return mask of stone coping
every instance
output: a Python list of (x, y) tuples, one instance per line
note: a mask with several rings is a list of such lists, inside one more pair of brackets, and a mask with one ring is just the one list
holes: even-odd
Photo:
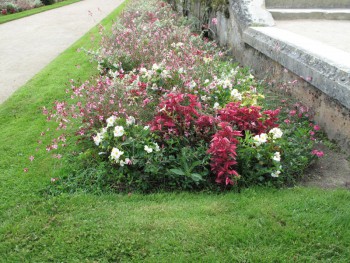
[(249, 27), (243, 33), (243, 41), (289, 70), (302, 78), (332, 98), (338, 101), (349, 110), (350, 108), (350, 53), (338, 49), (324, 44), (320, 42), (301, 36), (291, 32), (273, 27)]
[(350, 20), (350, 9), (268, 9), (268, 10), (272, 15), (274, 19), (279, 20), (302, 19), (318, 19), (341, 20)]

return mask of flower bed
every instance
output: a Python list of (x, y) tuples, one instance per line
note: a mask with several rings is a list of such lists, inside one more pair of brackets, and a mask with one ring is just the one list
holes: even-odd
[(57, 0), (0, 0), (0, 5), (1, 15), (5, 15), (12, 14), (39, 7), (45, 5), (49, 5), (53, 4), (57, 2), (61, 2), (62, 0), (61, 1)]
[(173, 190), (234, 189), (258, 184), (280, 186), (294, 184), (313, 159), (323, 154), (313, 148), (319, 128), (310, 121), (311, 116), (307, 108), (299, 104), (290, 105), (283, 100), (276, 109), (268, 107), (271, 102), (263, 95), (264, 85), (256, 81), (247, 68), (242, 68), (227, 60), (224, 53), (215, 44), (190, 31), (189, 21), (174, 14), (166, 3), (154, 0), (146, 1), (134, 1), (109, 33), (102, 32), (102, 40), (100, 50), (87, 52), (97, 61), (101, 75), (94, 81), (77, 85), (72, 81), (71, 89), (67, 90), (69, 97), (66, 101), (57, 101), (51, 110), (43, 109), (49, 121), (57, 121), (61, 135), (46, 146), (47, 152), (54, 152), (54, 157), (61, 158), (57, 151), (69, 141), (79, 143), (71, 157), (71, 173), (63, 178), (52, 178), (53, 185), (59, 188), (110, 189), (123, 192), (136, 191), (149, 192), (159, 190)]

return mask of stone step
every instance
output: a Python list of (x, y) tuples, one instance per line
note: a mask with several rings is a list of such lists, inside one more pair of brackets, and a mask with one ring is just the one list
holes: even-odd
[(268, 10), (272, 15), (275, 20), (284, 20), (305, 19), (315, 19), (338, 20), (350, 20), (350, 8), (348, 9), (268, 9)]
[(280, 8), (288, 8), (292, 9), (301, 8), (301, 9), (308, 8), (328, 8), (326, 9), (333, 8), (350, 8), (350, 0), (307, 0), (309, 1), (303, 0), (265, 0), (265, 4), (267, 8), (273, 8), (271, 9)]
[(303, 78), (308, 82), (332, 98), (338, 101), (349, 110), (350, 108), (350, 53), (309, 38), (296, 34), (292, 32), (274, 27), (250, 27), (243, 32), (243, 41), (247, 44), (283, 66), (295, 74)]

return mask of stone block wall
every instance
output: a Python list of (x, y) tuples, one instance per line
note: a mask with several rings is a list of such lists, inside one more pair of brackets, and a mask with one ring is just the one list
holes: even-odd
[[(218, 41), (221, 46), (225, 46), (231, 51), (234, 58), (244, 66), (249, 66), (257, 77), (263, 79), (291, 81), (298, 79), (297, 85), (293, 85), (293, 89), (289, 90), (292, 96), (301, 101), (312, 109), (316, 113), (315, 120), (326, 132), (331, 139), (335, 139), (344, 150), (350, 151), (350, 108), (346, 106), (333, 96), (338, 91), (334, 88), (336, 84), (327, 88), (334, 89), (332, 94), (327, 94), (321, 90), (325, 87), (316, 87), (314, 83), (310, 83), (305, 76), (301, 76), (291, 70), (286, 74), (284, 73), (285, 65), (282, 65), (270, 56), (263, 53), (247, 43), (244, 38), (250, 27), (268, 27), (274, 25), (274, 21), (271, 15), (265, 8), (265, 0), (229, 0), (223, 5), (218, 8), (214, 8), (211, 0), (167, 0), (172, 4), (174, 9), (186, 16), (195, 18), (204, 24), (208, 24), (212, 35)], [(343, 87), (342, 91), (346, 96), (350, 96), (350, 82)], [(269, 52), (273, 53), (275, 48), (272, 45), (273, 40), (271, 39), (271, 44)], [(323, 80), (319, 81), (321, 83), (329, 83), (326, 75)], [(212, 20), (213, 17), (217, 18), (217, 25), (213, 25)], [(300, 67), (305, 66), (303, 61), (300, 61)], [(298, 68), (298, 57), (295, 62)], [(350, 73), (345, 72), (350, 79)]]

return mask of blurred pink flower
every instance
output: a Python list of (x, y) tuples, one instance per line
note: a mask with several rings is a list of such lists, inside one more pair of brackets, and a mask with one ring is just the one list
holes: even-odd
[(324, 156), (324, 152), (322, 151), (314, 150), (310, 153), (312, 154), (318, 157), (319, 157), (319, 158)]

